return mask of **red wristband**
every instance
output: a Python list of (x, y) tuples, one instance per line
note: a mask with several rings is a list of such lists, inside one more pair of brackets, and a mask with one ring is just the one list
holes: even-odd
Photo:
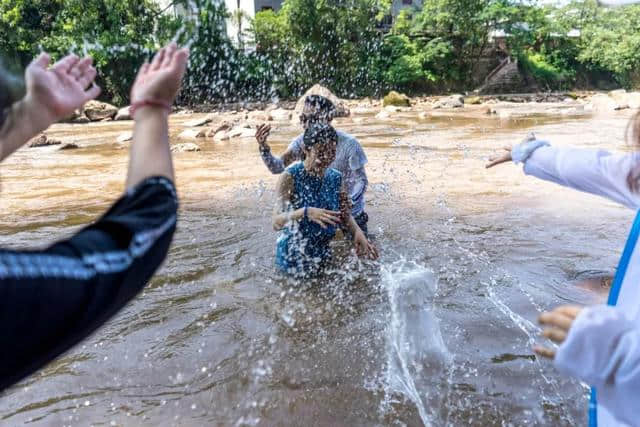
[(161, 108), (169, 112), (171, 111), (171, 105), (164, 101), (153, 99), (146, 99), (139, 101), (135, 102), (130, 105), (130, 115), (133, 119), (135, 114), (137, 110), (146, 106)]

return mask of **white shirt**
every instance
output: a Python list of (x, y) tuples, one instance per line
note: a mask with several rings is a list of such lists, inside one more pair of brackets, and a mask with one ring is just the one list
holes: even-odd
[[(598, 408), (598, 427), (640, 425), (640, 244), (636, 244), (631, 256), (616, 306), (597, 305), (585, 308), (575, 320), (566, 340), (558, 349), (554, 363), (559, 371), (585, 382), (597, 388)], [(640, 209), (640, 197), (628, 189), (627, 176), (640, 159), (638, 153), (624, 155), (595, 150), (542, 146), (534, 150), (524, 162), (524, 173), (582, 191), (602, 196), (636, 210)]]

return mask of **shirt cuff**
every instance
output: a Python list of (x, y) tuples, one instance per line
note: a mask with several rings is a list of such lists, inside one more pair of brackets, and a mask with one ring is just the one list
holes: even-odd
[(551, 146), (547, 141), (537, 140), (533, 140), (531, 141), (526, 141), (518, 144), (513, 147), (511, 153), (512, 161), (516, 164), (520, 163), (524, 163), (532, 154), (535, 151), (539, 148), (545, 146)]

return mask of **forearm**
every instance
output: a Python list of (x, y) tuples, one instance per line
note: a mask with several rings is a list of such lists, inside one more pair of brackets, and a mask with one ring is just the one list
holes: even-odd
[(51, 123), (49, 119), (40, 114), (36, 114), (32, 103), (26, 98), (12, 105), (8, 112), (0, 133), (0, 161), (3, 160), (41, 132), (48, 128)]
[(300, 208), (292, 211), (287, 211), (281, 212), (273, 216), (273, 227), (275, 231), (281, 230), (289, 221), (298, 221), (304, 218), (304, 208)]
[(260, 147), (260, 154), (262, 159), (264, 163), (270, 171), (270, 172), (274, 174), (278, 174), (282, 173), (285, 169), (285, 164), (282, 158), (273, 155), (269, 148)]
[(174, 181), (174, 173), (168, 137), (168, 112), (160, 108), (148, 106), (136, 112), (133, 141), (131, 146), (129, 167), (126, 184), (127, 189), (134, 187), (143, 180), (151, 176), (162, 176)]

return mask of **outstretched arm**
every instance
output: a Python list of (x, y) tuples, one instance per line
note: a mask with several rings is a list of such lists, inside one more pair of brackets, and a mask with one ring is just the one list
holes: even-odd
[(69, 115), (99, 94), (100, 90), (93, 82), (97, 73), (92, 64), (92, 58), (81, 59), (74, 55), (66, 56), (49, 68), (50, 58), (48, 54), (43, 53), (26, 68), (25, 77), (27, 91), (24, 98), (11, 106), (0, 132), (0, 160), (3, 160), (40, 132), (46, 129), (52, 124)]
[(261, 157), (264, 163), (273, 174), (279, 174), (283, 172), (287, 166), (293, 162), (302, 158), (300, 148), (296, 142), (294, 141), (280, 157), (275, 156), (271, 153), (271, 149), (267, 142), (267, 139), (270, 133), (271, 125), (263, 124), (258, 127), (256, 134), (256, 139), (258, 143)]
[(156, 54), (152, 62), (143, 64), (137, 75), (136, 80), (131, 90), (133, 117), (135, 121), (133, 143), (131, 147), (129, 168), (126, 185), (127, 189), (134, 187), (146, 178), (153, 176), (163, 176), (173, 181), (174, 177), (172, 162), (168, 138), (168, 115), (174, 99), (180, 87), (181, 80), (186, 68), (188, 53), (186, 48), (178, 49), (175, 43), (171, 43)]
[(489, 168), (502, 163), (511, 161), (524, 163), (524, 170), (525, 174), (585, 192), (605, 197), (631, 208), (636, 209), (640, 207), (640, 198), (638, 194), (638, 185), (640, 174), (639, 163), (640, 159), (637, 154), (614, 154), (601, 150), (595, 150), (567, 147), (555, 147), (544, 141), (530, 139), (511, 148), (506, 147), (503, 155), (492, 158), (486, 167)]

